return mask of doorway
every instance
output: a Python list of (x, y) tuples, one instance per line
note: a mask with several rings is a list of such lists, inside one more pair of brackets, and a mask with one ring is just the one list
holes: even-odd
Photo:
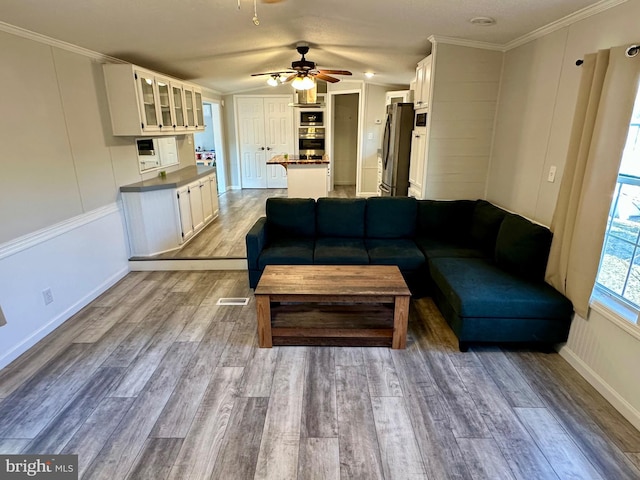
[(197, 163), (210, 164), (216, 167), (216, 173), (218, 193), (221, 194), (227, 191), (226, 173), (226, 169), (222, 139), (222, 128), (220, 104), (216, 101), (209, 101), (205, 99), (203, 102), (203, 113), (205, 125), (205, 131), (194, 133), (194, 147), (196, 151), (196, 155), (200, 154), (201, 158), (196, 160)]
[(358, 116), (359, 94), (355, 93), (334, 96), (333, 120), (333, 146), (334, 186), (355, 186), (357, 177), (358, 135)]

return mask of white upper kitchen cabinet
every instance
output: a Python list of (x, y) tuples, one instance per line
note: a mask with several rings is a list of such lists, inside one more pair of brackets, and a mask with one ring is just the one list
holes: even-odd
[(202, 116), (202, 96), (199, 87), (129, 64), (105, 64), (103, 68), (112, 125), (113, 135), (121, 136), (154, 135), (170, 135), (190, 131), (204, 131), (205, 126)]
[(430, 55), (419, 62), (416, 71), (416, 82), (414, 100), (414, 107), (416, 110), (430, 107), (429, 106), (429, 99), (431, 86), (432, 64), (432, 56)]

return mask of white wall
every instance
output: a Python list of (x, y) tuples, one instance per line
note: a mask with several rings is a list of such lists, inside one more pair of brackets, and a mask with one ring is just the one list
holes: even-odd
[[(566, 155), (580, 76), (580, 68), (575, 65), (576, 60), (599, 49), (639, 42), (638, 20), (640, 13), (640, 1), (630, 1), (580, 21), (506, 52), (502, 77), (497, 119), (487, 192), (487, 199), (546, 225), (551, 223)], [(553, 184), (545, 181), (550, 165), (558, 166), (556, 180)]]
[(377, 152), (381, 147), (386, 115), (386, 91), (402, 89), (397, 87), (388, 87), (370, 84), (365, 84), (365, 99), (363, 124), (362, 157), (361, 188), (361, 194), (366, 195), (378, 195), (377, 168)]
[(424, 198), (445, 200), (482, 198), (485, 192), (499, 89), (503, 54), (499, 51), (448, 44), (436, 39), (432, 52), (431, 98), (428, 119), (427, 161), (425, 167), (425, 177), (422, 183)]
[[(10, 32), (0, 31), (0, 82), (4, 93), (0, 97), (0, 235), (0, 304), (8, 323), (0, 331), (0, 367), (5, 365), (128, 272), (128, 252), (117, 187), (157, 175), (157, 171), (139, 174), (134, 138), (112, 136), (100, 56), (78, 53), (54, 42), (37, 41)], [(178, 137), (178, 149), (182, 164), (166, 169), (170, 171), (195, 163), (192, 135)], [(45, 307), (42, 292), (46, 288), (51, 288), (55, 302)]]
[[(497, 204), (547, 225), (551, 223), (565, 160), (581, 72), (574, 62), (588, 53), (615, 46), (640, 42), (638, 23), (640, 16), (640, 1), (629, 1), (553, 32), (509, 51), (505, 55), (492, 157), (487, 188), (487, 199)], [(605, 312), (592, 310), (587, 321), (576, 316), (573, 322), (568, 342), (559, 352), (613, 403), (636, 427), (640, 428), (640, 386), (636, 366), (640, 360), (640, 327), (629, 324), (623, 329)], [(556, 180), (553, 184), (545, 181), (550, 165), (558, 166)]]

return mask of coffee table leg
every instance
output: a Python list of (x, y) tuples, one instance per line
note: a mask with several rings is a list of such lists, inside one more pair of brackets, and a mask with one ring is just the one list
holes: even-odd
[(409, 304), (410, 296), (395, 296), (394, 319), (394, 325), (392, 341), (392, 349), (402, 349), (406, 348), (406, 342), (408, 319)]
[(271, 320), (270, 305), (270, 297), (267, 295), (256, 295), (257, 319), (257, 327), (258, 331), (259, 347), (264, 348), (272, 348)]

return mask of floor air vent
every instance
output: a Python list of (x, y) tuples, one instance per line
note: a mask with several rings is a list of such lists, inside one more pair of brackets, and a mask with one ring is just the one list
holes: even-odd
[(240, 306), (244, 306), (248, 304), (249, 300), (249, 298), (243, 297), (231, 297), (229, 298), (221, 298), (218, 300), (216, 305), (225, 305)]

